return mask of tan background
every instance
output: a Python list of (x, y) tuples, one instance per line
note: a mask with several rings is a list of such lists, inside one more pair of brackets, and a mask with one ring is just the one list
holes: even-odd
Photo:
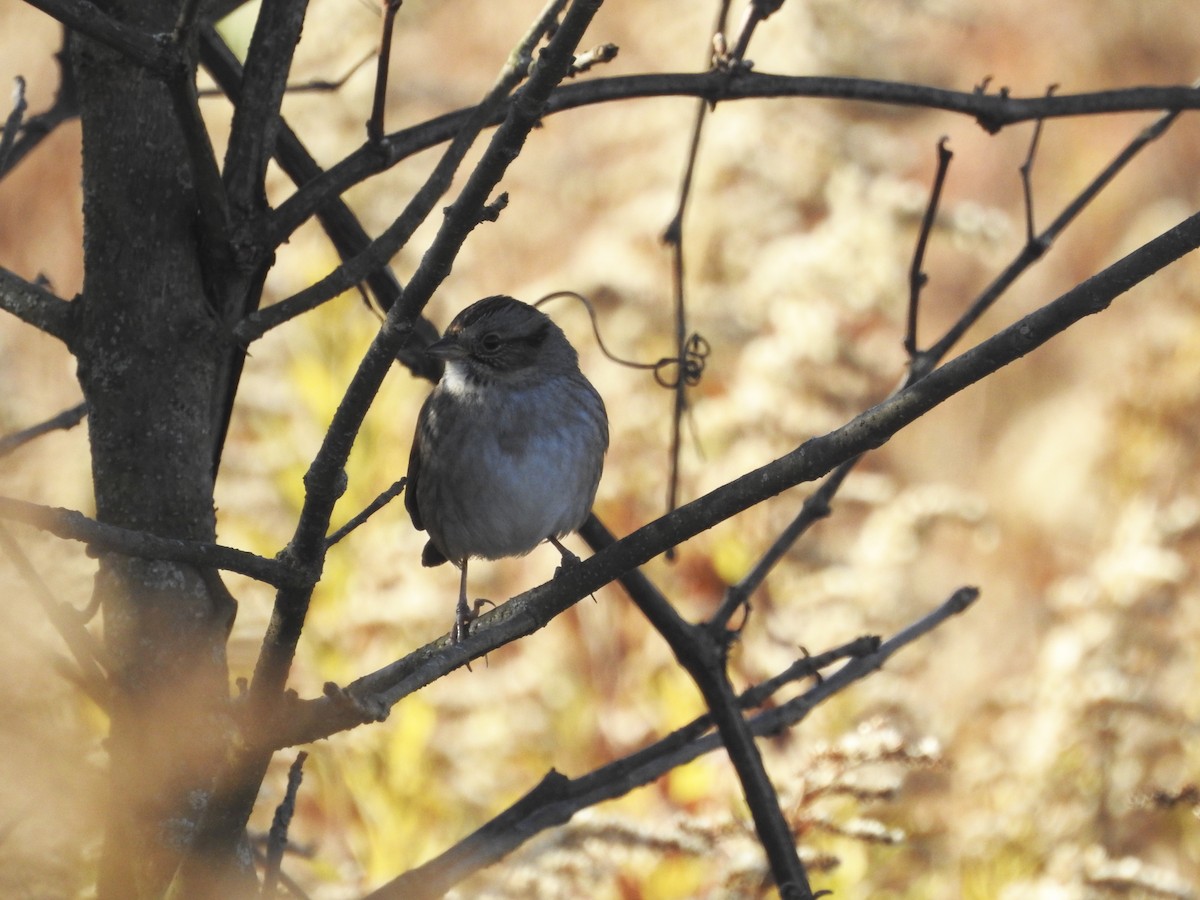
[[(1017, 365), (944, 405), (867, 460), (845, 486), (832, 517), (796, 548), (759, 595), (733, 666), (740, 684), (775, 673), (804, 646), (814, 653), (866, 632), (891, 634), (967, 583), (984, 590), (977, 606), (765, 748), (771, 771), (803, 828), (802, 845), (838, 866), (813, 878), (842, 897), (1095, 897), (1111, 860), (1135, 856), (1167, 896), (1189, 896), (1200, 875), (1200, 833), (1190, 809), (1153, 810), (1145, 796), (1195, 781), (1199, 608), (1195, 576), (1200, 487), (1194, 474), (1200, 389), (1200, 266), (1189, 258)], [(901, 376), (906, 270), (942, 134), (956, 154), (930, 251), (920, 335), (930, 341), (1019, 249), (1024, 229), (1018, 173), (1032, 129), (1022, 125), (992, 137), (964, 117), (827, 101), (780, 100), (722, 105), (710, 119), (686, 232), (693, 325), (714, 348), (695, 401), (682, 492), (688, 500), (840, 423), (883, 397)], [(346, 897), (444, 849), (528, 789), (550, 766), (574, 776), (642, 745), (701, 710), (695, 692), (619, 590), (606, 589), (536, 635), (400, 704), (388, 722), (313, 746), (293, 835), (313, 856), (287, 865), (317, 897)], [(606, 341), (622, 355), (652, 360), (670, 352), (669, 260), (657, 239), (673, 210), (694, 104), (680, 99), (633, 102), (558, 115), (535, 134), (505, 184), (512, 200), (498, 223), (476, 230), (430, 311), (438, 325), (479, 295), (577, 289), (596, 298)], [(1189, 82), (1200, 73), (1200, 40), (1189, 0), (982, 3), (969, 0), (846, 3), (793, 1), (761, 28), (749, 53), (759, 71), (889, 78), (968, 90), (987, 77), (1021, 95)], [(0, 886), (7, 897), (73, 891), (88, 880), (95, 849), (103, 716), (72, 694), (52, 666), (60, 644), (5, 561), (0, 651), (5, 679), (0, 734)], [(714, 757), (580, 818), (462, 892), (461, 897), (749, 897), (760, 866), (726, 764)], [(301, 496), (300, 478), (375, 323), (350, 294), (254, 346), (217, 496), (222, 541), (273, 555), (287, 540)], [(291, 683), (305, 697), (386, 663), (449, 627), (457, 574), (417, 566), (421, 540), (396, 502), (331, 554)], [(1134, 163), (968, 338), (985, 337), (1196, 210), (1200, 124), (1187, 116)], [(483, 3), (406, 3), (398, 18), (388, 128), (471, 103), (483, 93), (541, 1)], [(577, 307), (553, 307), (609, 406), (614, 441), (596, 509), (623, 534), (663, 511), (670, 398), (645, 375), (601, 358)], [(69, 297), (81, 288), (77, 125), (66, 125), (0, 186), (0, 263)], [(656, 559), (647, 570), (691, 617), (706, 615), (800, 506), (803, 488), (690, 541), (672, 566)], [(588, 38), (620, 44), (620, 57), (597, 75), (696, 69), (706, 56), (709, 5), (625, 0), (606, 4)], [(1034, 174), (1036, 220), (1043, 225), (1153, 116), (1144, 113), (1048, 124)], [(0, 427), (14, 431), (77, 401), (71, 358), (54, 342), (0, 318)], [(343, 519), (404, 473), (414, 416), (427, 387), (398, 370), (387, 382), (354, 453)], [(86, 431), (78, 427), (0, 462), (0, 494), (89, 510)], [(378, 16), (366, 0), (315, 0), (295, 79), (339, 77), (377, 44)], [(362, 142), (373, 80), (368, 64), (338, 94), (292, 95), (284, 110), (316, 157), (327, 165)], [(38, 12), (10, 3), (0, 10), (0, 85), (25, 75), (33, 113), (52, 96), (57, 29)], [(348, 196), (373, 233), (393, 218), (436, 158), (427, 152)], [(267, 287), (271, 300), (293, 293), (336, 264), (315, 228), (307, 227), (285, 249)], [(91, 570), (77, 549), (17, 533), (59, 598), (83, 605)], [(500, 600), (550, 577), (556, 554), (543, 548), (526, 559), (472, 567), (472, 592)], [(231, 578), (241, 606), (231, 654), (236, 676), (248, 675), (271, 601), (266, 590)], [(414, 268), (431, 232), (425, 228), (395, 262), (402, 279)], [(896, 846), (863, 840), (873, 821), (907, 835)], [(259, 803), (264, 828), (283, 784), (277, 777)], [(204, 102), (218, 135), (228, 115), (219, 99)]]

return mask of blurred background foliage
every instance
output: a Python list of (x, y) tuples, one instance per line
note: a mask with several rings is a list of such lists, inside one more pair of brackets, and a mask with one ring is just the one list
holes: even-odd
[[(1167, 802), (1197, 780), (1200, 490), (1195, 464), (1200, 415), (1200, 262), (1187, 258), (1034, 355), (942, 406), (865, 460), (843, 489), (833, 515), (792, 551), (757, 597), (732, 666), (743, 686), (779, 671), (804, 647), (816, 652), (864, 633), (891, 634), (968, 582), (983, 587), (981, 603), (763, 749), (819, 886), (843, 897), (998, 898), (1195, 897), (1200, 868), (1196, 799)], [(724, 103), (709, 120), (685, 231), (691, 323), (713, 347), (691, 411), (681, 493), (688, 500), (836, 425), (883, 398), (902, 375), (907, 270), (941, 135), (956, 153), (929, 255), (920, 335), (932, 340), (1020, 247), (1025, 232), (1019, 177), (1032, 126), (988, 136), (971, 121), (935, 112), (823, 100)], [(528, 790), (551, 767), (575, 776), (639, 747), (702, 711), (698, 694), (621, 592), (609, 587), (530, 637), (400, 703), (387, 721), (312, 746), (292, 836), (303, 851), (285, 866), (315, 897), (348, 898), (441, 851)], [(596, 302), (605, 339), (621, 355), (650, 361), (670, 353), (669, 259), (659, 239), (673, 211), (695, 103), (671, 98), (594, 107), (549, 118), (505, 179), (511, 202), (497, 224), (477, 228), (428, 312), (439, 327), (478, 296), (580, 290)], [(748, 55), (761, 72), (881, 77), (967, 90), (988, 78), (1020, 95), (1190, 82), (1200, 73), (1200, 39), (1188, 0), (982, 3), (977, 0), (792, 0), (760, 29)], [(61, 648), (10, 565), (1, 565), (0, 892), (6, 897), (72, 895), (89, 883), (100, 826), (104, 720), (57, 672)], [(684, 898), (762, 896), (763, 862), (727, 764), (714, 755), (545, 835), (460, 889), (458, 897)], [(222, 541), (271, 556), (287, 541), (302, 497), (301, 477), (377, 322), (351, 293), (252, 346), (216, 496)], [(418, 566), (421, 543), (397, 500), (331, 552), (290, 683), (305, 697), (382, 665), (449, 628), (457, 573)], [(1188, 115), (1144, 153), (967, 338), (978, 341), (1176, 222), (1200, 204), (1200, 120)], [(389, 131), (476, 101), (542, 0), (407, 2), (398, 17), (388, 111)], [(613, 441), (596, 511), (619, 534), (660, 515), (665, 505), (670, 396), (645, 375), (602, 358), (579, 306), (558, 300), (550, 311), (569, 333), (609, 407)], [(63, 297), (81, 289), (78, 125), (66, 125), (0, 186), (0, 261), (27, 278), (43, 273)], [(800, 507), (804, 487), (709, 531), (646, 570), (690, 617), (705, 616)], [(622, 49), (597, 75), (692, 70), (707, 62), (711, 4), (609, 0), (588, 37)], [(61, 347), (8, 318), (0, 322), (0, 427), (17, 430), (78, 401), (71, 360)], [(1044, 225), (1153, 115), (1049, 122), (1034, 169), (1035, 217)], [(356, 445), (336, 525), (404, 474), (414, 419), (428, 387), (398, 368), (387, 381)], [(90, 511), (86, 431), (77, 427), (0, 461), (0, 493)], [(339, 78), (378, 45), (379, 10), (367, 0), (313, 0), (293, 80)], [(292, 93), (284, 111), (311, 151), (328, 166), (362, 142), (374, 76), (366, 64), (335, 93)], [(39, 13), (13, 2), (0, 9), (0, 83), (24, 74), (35, 113), (52, 99), (57, 28)], [(347, 195), (372, 234), (388, 224), (432, 166), (431, 150)], [(90, 592), (91, 564), (79, 550), (22, 530), (18, 537), (56, 595), (82, 607)], [(266, 300), (290, 295), (337, 264), (311, 223), (281, 250)], [(526, 558), (472, 567), (472, 593), (501, 600), (551, 577), (557, 556), (543, 547)], [(272, 601), (262, 586), (229, 577), (241, 607), (229, 650), (234, 677), (248, 676)], [(264, 830), (283, 789), (287, 752), (261, 796), (256, 827)], [(437, 216), (393, 262), (406, 279), (436, 225)], [(253, 3), (223, 26), (235, 47), (248, 42)], [(203, 103), (219, 143), (230, 112), (216, 97)], [(290, 189), (276, 171), (272, 197)]]

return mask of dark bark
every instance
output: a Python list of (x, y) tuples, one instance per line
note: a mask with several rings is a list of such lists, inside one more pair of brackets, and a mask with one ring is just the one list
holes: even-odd
[[(215, 540), (209, 404), (223, 345), (205, 297), (195, 225), (196, 204), (185, 145), (165, 83), (108, 47), (83, 39), (74, 42), (83, 138), (85, 282), (78, 304), (78, 375), (86, 397), (97, 517), (100, 522), (171, 538), (198, 541)], [(169, 882), (203, 805), (227, 728), (228, 680), (223, 648), (232, 611), (216, 577), (187, 564), (100, 554), (95, 589), (104, 614), (105, 638), (113, 666), (109, 750), (113, 799), (101, 863), (100, 897), (126, 897), (161, 893)], [(112, 14), (153, 31), (170, 31), (175, 10), (147, 1)]]

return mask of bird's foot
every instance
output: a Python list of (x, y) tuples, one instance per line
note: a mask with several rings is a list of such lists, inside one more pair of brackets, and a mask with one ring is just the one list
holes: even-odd
[(561, 556), (561, 561), (554, 573), (554, 577), (557, 577), (564, 572), (577, 565), (581, 562), (580, 558), (575, 554), (564, 546), (558, 539), (552, 537), (548, 539), (559, 552)]
[(476, 599), (470, 606), (464, 598), (460, 598), (456, 608), (455, 621), (450, 633), (451, 644), (456, 645), (462, 642), (469, 636), (472, 624), (479, 617), (481, 608), (485, 605), (496, 606), (494, 602), (485, 598)]
[(563, 573), (580, 564), (581, 560), (579, 557), (569, 551), (564, 555), (560, 563), (556, 568), (553, 577), (557, 577)]

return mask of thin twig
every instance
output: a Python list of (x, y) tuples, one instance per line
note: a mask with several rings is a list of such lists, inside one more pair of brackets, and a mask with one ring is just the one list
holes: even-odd
[(1028, 241), (1017, 256), (980, 295), (939, 341), (922, 353), (931, 367), (941, 360), (979, 318), (989, 309), (1020, 275), (1041, 257), (1063, 231), (1142, 149), (1162, 135), (1179, 116), (1179, 110), (1174, 110), (1163, 114), (1132, 139), (1116, 156), (1060, 213), (1041, 234)]
[(288, 831), (295, 809), (296, 798), (303, 776), (303, 767), (308, 755), (305, 751), (300, 751), (290, 767), (284, 797), (276, 809), (268, 836), (263, 875), (260, 896), (264, 898), (274, 898), (280, 875), (280, 869), (288, 838)]
[[(670, 247), (672, 262), (672, 287), (676, 351), (681, 367), (673, 387), (672, 424), (669, 455), (667, 514), (677, 508), (682, 436), (682, 420), (687, 408), (687, 390), (689, 386), (685, 377), (682, 362), (686, 357), (687, 330), (686, 269), (684, 251), (684, 222), (694, 180), (696, 165), (705, 122), (711, 104), (705, 100), (698, 104), (679, 190), (679, 198), (675, 213), (664, 231), (662, 241)], [(723, 32), (731, 0), (720, 0), (712, 32), (715, 36)], [(674, 559), (674, 548), (670, 548), (665, 555), (668, 560)], [(711, 63), (711, 57), (705, 62)]]
[(87, 403), (83, 402), (56, 415), (45, 421), (13, 433), (0, 437), (0, 457), (6, 456), (22, 446), (48, 433), (58, 430), (68, 430), (78, 425), (87, 414)]
[(804, 500), (800, 511), (742, 580), (728, 589), (721, 605), (708, 623), (708, 627), (716, 632), (725, 630), (735, 611), (748, 604), (749, 598), (800, 537), (814, 524), (830, 514), (832, 500), (848, 475), (861, 457), (855, 457), (841, 464), (828, 475), (817, 490)]
[(21, 128), (27, 106), (25, 95), (26, 83), (22, 76), (18, 75), (14, 77), (13, 99), (12, 108), (4, 123), (3, 132), (0, 136), (0, 173), (6, 172), (9, 168), (9, 162), (15, 146), (17, 135)]
[(326, 543), (327, 549), (340, 541), (365, 522), (376, 512), (381, 509), (405, 489), (407, 478), (401, 478), (383, 492), (370, 504), (327, 538)]
[(947, 137), (939, 139), (937, 147), (937, 165), (933, 185), (922, 221), (910, 269), (908, 314), (904, 346), (910, 361), (910, 368), (915, 366), (918, 356), (917, 331), (920, 295), (928, 279), (923, 266), (928, 240), (934, 226), (942, 190), (953, 154), (947, 147)]
[(78, 106), (73, 69), (68, 56), (69, 29), (64, 28), (62, 45), (55, 55), (59, 71), (59, 81), (52, 106), (44, 112), (25, 118), (22, 123), (19, 136), (13, 132), (14, 143), (7, 154), (0, 154), (0, 179), (11, 171), (59, 125), (78, 116)]
[(381, 43), (379, 52), (372, 110), (367, 123), (368, 143), (379, 144), (384, 136), (384, 120), (389, 69), (395, 18), (404, 0), (386, 0), (384, 12)]
[[(322, 93), (336, 92), (345, 86), (348, 81), (368, 62), (377, 54), (372, 50), (347, 68), (342, 75), (334, 79), (315, 78), (301, 82), (287, 84), (284, 90), (285, 94)], [(198, 89), (198, 96), (202, 99), (228, 96), (221, 87)]]
[[(1025, 211), (1026, 240), (1029, 244), (1034, 242), (1036, 233), (1034, 216), (1032, 188), (1031, 180), (1033, 167), (1042, 131), (1044, 120), (1039, 118), (1035, 123), (1026, 158), (1019, 168), (1021, 178)], [(1052, 96), (1058, 85), (1051, 85), (1046, 92), (1047, 97)]]

